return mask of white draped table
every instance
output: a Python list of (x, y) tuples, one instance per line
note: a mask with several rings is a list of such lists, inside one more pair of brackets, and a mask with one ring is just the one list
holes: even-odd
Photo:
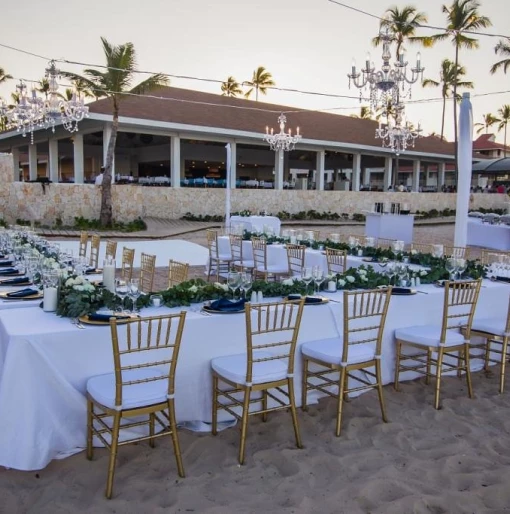
[[(52, 459), (69, 455), (84, 448), (86, 440), (86, 408), (85, 391), (87, 379), (92, 376), (113, 371), (113, 362), (109, 327), (89, 326), (81, 331), (67, 320), (37, 309), (0, 310), (0, 465), (21, 470), (34, 470), (44, 468)], [(210, 360), (217, 356), (239, 353), (245, 350), (245, 319), (243, 314), (204, 316), (196, 312), (189, 312), (184, 331), (176, 378), (176, 411), (178, 422), (211, 420), (211, 383)], [(441, 319), (443, 290), (432, 286), (422, 286), (418, 289), (429, 293), (406, 297), (392, 297), (383, 342), (382, 370), (384, 384), (393, 381), (395, 355), (394, 346), (394, 330), (399, 327), (430, 323), (439, 323)], [(327, 304), (306, 306), (302, 321), (298, 344), (325, 338), (338, 337), (342, 330), (342, 305), (331, 302)], [(476, 317), (506, 316), (510, 285), (485, 281), (480, 296)], [(295, 373), (296, 399), (299, 405), (301, 390), (301, 360), (298, 347)], [(154, 315), (180, 309), (144, 309), (142, 315)], [(340, 292), (328, 296), (342, 303), (343, 296)], [(413, 378), (412, 374), (406, 374), (403, 379)]]
[(232, 225), (238, 224), (242, 224), (246, 230), (253, 232), (257, 232), (261, 233), (264, 232), (264, 227), (270, 227), (273, 231), (276, 236), (280, 235), (281, 222), (279, 218), (274, 216), (231, 216), (230, 221)]
[(366, 213), (365, 235), (370, 237), (400, 240), (408, 244), (412, 243), (413, 239), (414, 221), (414, 215), (381, 214), (379, 213)]
[(484, 223), (479, 219), (468, 219), (467, 246), (476, 246), (505, 251), (510, 251), (510, 226), (506, 225), (493, 225)]

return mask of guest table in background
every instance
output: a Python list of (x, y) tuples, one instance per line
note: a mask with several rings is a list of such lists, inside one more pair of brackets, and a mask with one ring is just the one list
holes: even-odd
[(383, 214), (377, 213), (366, 213), (365, 235), (371, 237), (398, 240), (404, 241), (407, 245), (413, 242), (414, 219), (414, 215)]
[(263, 233), (265, 227), (271, 228), (273, 232), (278, 237), (280, 233), (281, 222), (279, 218), (274, 216), (231, 216), (230, 220), (232, 225), (242, 223), (248, 231)]
[(480, 219), (470, 219), (468, 221), (467, 244), (469, 246), (476, 246), (493, 249), (506, 251), (510, 250), (510, 226), (506, 225), (492, 225), (487, 223), (483, 223)]

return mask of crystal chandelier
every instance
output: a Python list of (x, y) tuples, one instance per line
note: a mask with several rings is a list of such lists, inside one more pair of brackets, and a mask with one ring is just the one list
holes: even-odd
[[(349, 87), (353, 83), (356, 88), (369, 90), (371, 110), (375, 110), (379, 107), (386, 107), (388, 104), (395, 105), (400, 103), (401, 99), (406, 98), (411, 96), (411, 85), (415, 83), (422, 77), (424, 69), (421, 65), (421, 57), (419, 51), (417, 55), (416, 66), (412, 68), (408, 72), (408, 64), (403, 53), (400, 53), (392, 68), (390, 45), (394, 38), (386, 31), (380, 33), (379, 36), (383, 44), (382, 58), (383, 64), (380, 71), (376, 71), (374, 63), (370, 59), (370, 54), (367, 54), (365, 65), (361, 72), (357, 71), (355, 62), (353, 61), (351, 73), (348, 74), (349, 82)], [(362, 93), (360, 90), (360, 98), (362, 98)]]
[(270, 144), (271, 150), (276, 151), (281, 151), (279, 150), (288, 151), (293, 150), (296, 144), (302, 137), (299, 133), (299, 127), (297, 127), (296, 134), (292, 136), (290, 128), (286, 134), (285, 129), (285, 125), (287, 120), (285, 115), (282, 112), (278, 118), (280, 133), (274, 134), (272, 127), (270, 131), (266, 126), (266, 133), (263, 140)]
[(381, 122), (375, 132), (375, 137), (381, 139), (382, 139), (383, 147), (391, 148), (394, 153), (398, 156), (409, 147), (414, 147), (414, 142), (419, 136), (422, 130), (419, 123), (417, 129), (416, 129), (406, 121), (403, 125), (403, 113), (404, 107), (401, 105), (396, 108), (395, 121), (393, 124), (388, 120), (388, 125), (382, 125)]

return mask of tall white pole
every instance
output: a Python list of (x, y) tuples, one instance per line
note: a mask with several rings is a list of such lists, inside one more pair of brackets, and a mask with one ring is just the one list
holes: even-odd
[(231, 201), (231, 172), (232, 174), (231, 165), (231, 146), (229, 142), (226, 146), (227, 155), (226, 162), (226, 185), (225, 208), (225, 227), (226, 229), (230, 228), (230, 223)]
[(463, 96), (460, 107), (459, 119), (458, 162), (457, 197), (454, 242), (455, 246), (465, 247), (467, 243), (467, 233), (469, 202), (471, 186), (472, 170), (472, 152), (473, 144), (472, 140), (473, 128), (473, 123), (472, 106), (469, 93), (463, 93)]

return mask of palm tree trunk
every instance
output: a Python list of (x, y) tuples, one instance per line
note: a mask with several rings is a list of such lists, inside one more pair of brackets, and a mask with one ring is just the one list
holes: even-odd
[(112, 171), (119, 120), (118, 122), (119, 111), (117, 103), (114, 99), (112, 128), (108, 146), (105, 167), (102, 184), (101, 206), (100, 217), (100, 222), (103, 227), (112, 225), (112, 191), (111, 187), (112, 183)]
[(455, 53), (455, 69), (453, 89), (454, 109), (454, 122), (455, 158), (455, 168), (458, 178), (458, 132), (457, 109), (457, 85), (458, 79), (457, 75), (459, 52), (459, 45), (456, 40)]
[(508, 122), (505, 122), (504, 135), (504, 156), (506, 159), (507, 155), (507, 126)]
[(443, 96), (442, 119), (441, 132), (441, 138), (443, 141), (444, 133), (445, 116), (446, 102), (446, 98), (447, 97)]
[(257, 84), (256, 87), (256, 101), (258, 101), (259, 86)]

